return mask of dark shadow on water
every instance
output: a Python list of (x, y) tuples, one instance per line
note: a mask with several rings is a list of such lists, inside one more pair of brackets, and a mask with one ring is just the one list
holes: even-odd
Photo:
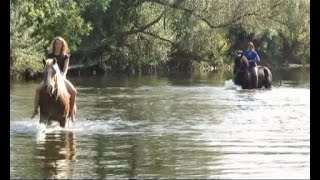
[(272, 71), (273, 75), (273, 86), (303, 86), (310, 87), (310, 67), (300, 67), (298, 68), (288, 68), (276, 69)]

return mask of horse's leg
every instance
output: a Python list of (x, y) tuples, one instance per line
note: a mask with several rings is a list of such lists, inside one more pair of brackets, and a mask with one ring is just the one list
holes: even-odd
[(259, 77), (258, 80), (258, 88), (261, 89), (264, 84), (265, 84), (263, 79), (262, 78), (264, 77)]
[(252, 89), (252, 75), (250, 70), (249, 68), (246, 72), (246, 73), (243, 79), (243, 83), (245, 88), (242, 89)]
[(264, 85), (266, 89), (271, 89), (271, 81), (269, 77), (267, 77), (267, 80), (266, 80)]
[(59, 120), (60, 126), (60, 127), (65, 128), (67, 120), (67, 116), (65, 116)]
[(39, 123), (41, 123), (47, 125), (48, 123), (49, 118), (49, 114), (48, 111), (50, 107), (46, 106), (43, 102), (47, 99), (46, 98), (45, 96), (42, 96), (40, 97), (44, 99), (40, 99), (40, 108), (39, 106), (40, 112), (40, 118)]
[(260, 90), (263, 86), (264, 84), (265, 86), (265, 75), (264, 70), (260, 67), (258, 67), (258, 87)]
[(242, 88), (243, 89), (251, 89), (251, 84), (250, 86), (251, 82), (250, 84), (250, 79), (246, 79), (244, 83), (243, 81)]
[(245, 85), (246, 89), (252, 89), (252, 75), (250, 71), (247, 71), (247, 75), (245, 79)]
[(242, 89), (247, 89), (248, 88), (247, 85), (247, 81), (249, 80), (248, 77), (249, 79), (248, 74), (249, 73), (245, 72), (244, 73), (240, 81), (242, 83), (240, 83), (242, 87)]
[(69, 115), (68, 107), (65, 107), (68, 105), (66, 104), (63, 105), (62, 103), (62, 107), (61, 105), (57, 114), (58, 115), (57, 119), (58, 123), (59, 121), (60, 127), (65, 128), (67, 120), (68, 120), (68, 113)]
[(48, 115), (44, 113), (40, 112), (40, 118), (39, 123), (41, 123), (47, 125), (48, 119)]
[(242, 83), (242, 89), (247, 89), (247, 88), (245, 83)]
[(258, 67), (253, 67), (251, 68), (252, 72), (252, 87), (253, 89), (257, 89), (258, 87), (258, 79), (259, 81), (258, 72)]

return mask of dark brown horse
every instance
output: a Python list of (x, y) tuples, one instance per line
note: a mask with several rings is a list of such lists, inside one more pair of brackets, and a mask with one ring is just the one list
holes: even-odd
[[(249, 63), (247, 59), (246, 58), (242, 58), (243, 54), (242, 52), (238, 51), (237, 53), (237, 57), (235, 58), (234, 67), (234, 73), (235, 75), (234, 84), (242, 86), (242, 89), (253, 89), (254, 87), (254, 79), (251, 74), (249, 70)], [(271, 89), (272, 81), (272, 74), (269, 68), (265, 66), (258, 66), (258, 87), (259, 89), (263, 87), (263, 86), (267, 89)]]
[[(46, 124), (50, 124), (54, 121), (58, 121), (61, 127), (65, 127), (67, 122), (70, 108), (70, 95), (67, 90), (64, 82), (64, 78), (61, 74), (56, 59), (43, 59), (44, 69), (44, 83), (45, 87), (40, 93), (40, 99), (39, 103), (40, 107), (40, 123)], [(74, 107), (76, 110), (76, 104)]]

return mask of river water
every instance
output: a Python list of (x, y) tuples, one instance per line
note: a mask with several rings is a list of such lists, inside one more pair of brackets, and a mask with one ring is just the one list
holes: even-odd
[(38, 124), (39, 116), (32, 120), (30, 119), (35, 91), (38, 81), (11, 81), (10, 90), (10, 178), (25, 178), (115, 179), (144, 178), (222, 179), (257, 178), (310, 178), (310, 80), (309, 69), (295, 69), (291, 70), (274, 71), (273, 90), (244, 90), (232, 84), (230, 72), (215, 72), (203, 75), (141, 76), (93, 77), (75, 77), (71, 79), (78, 91), (78, 109), (77, 120), (65, 129), (53, 128), (44, 128)]

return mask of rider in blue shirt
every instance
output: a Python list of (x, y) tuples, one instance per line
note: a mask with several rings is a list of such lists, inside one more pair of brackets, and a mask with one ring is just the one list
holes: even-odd
[(249, 70), (253, 78), (255, 83), (254, 84), (254, 88), (257, 88), (258, 86), (258, 73), (257, 62), (260, 62), (260, 59), (256, 51), (255, 50), (254, 44), (251, 42), (248, 43), (248, 48), (244, 53), (243, 57), (245, 57), (249, 62)]

